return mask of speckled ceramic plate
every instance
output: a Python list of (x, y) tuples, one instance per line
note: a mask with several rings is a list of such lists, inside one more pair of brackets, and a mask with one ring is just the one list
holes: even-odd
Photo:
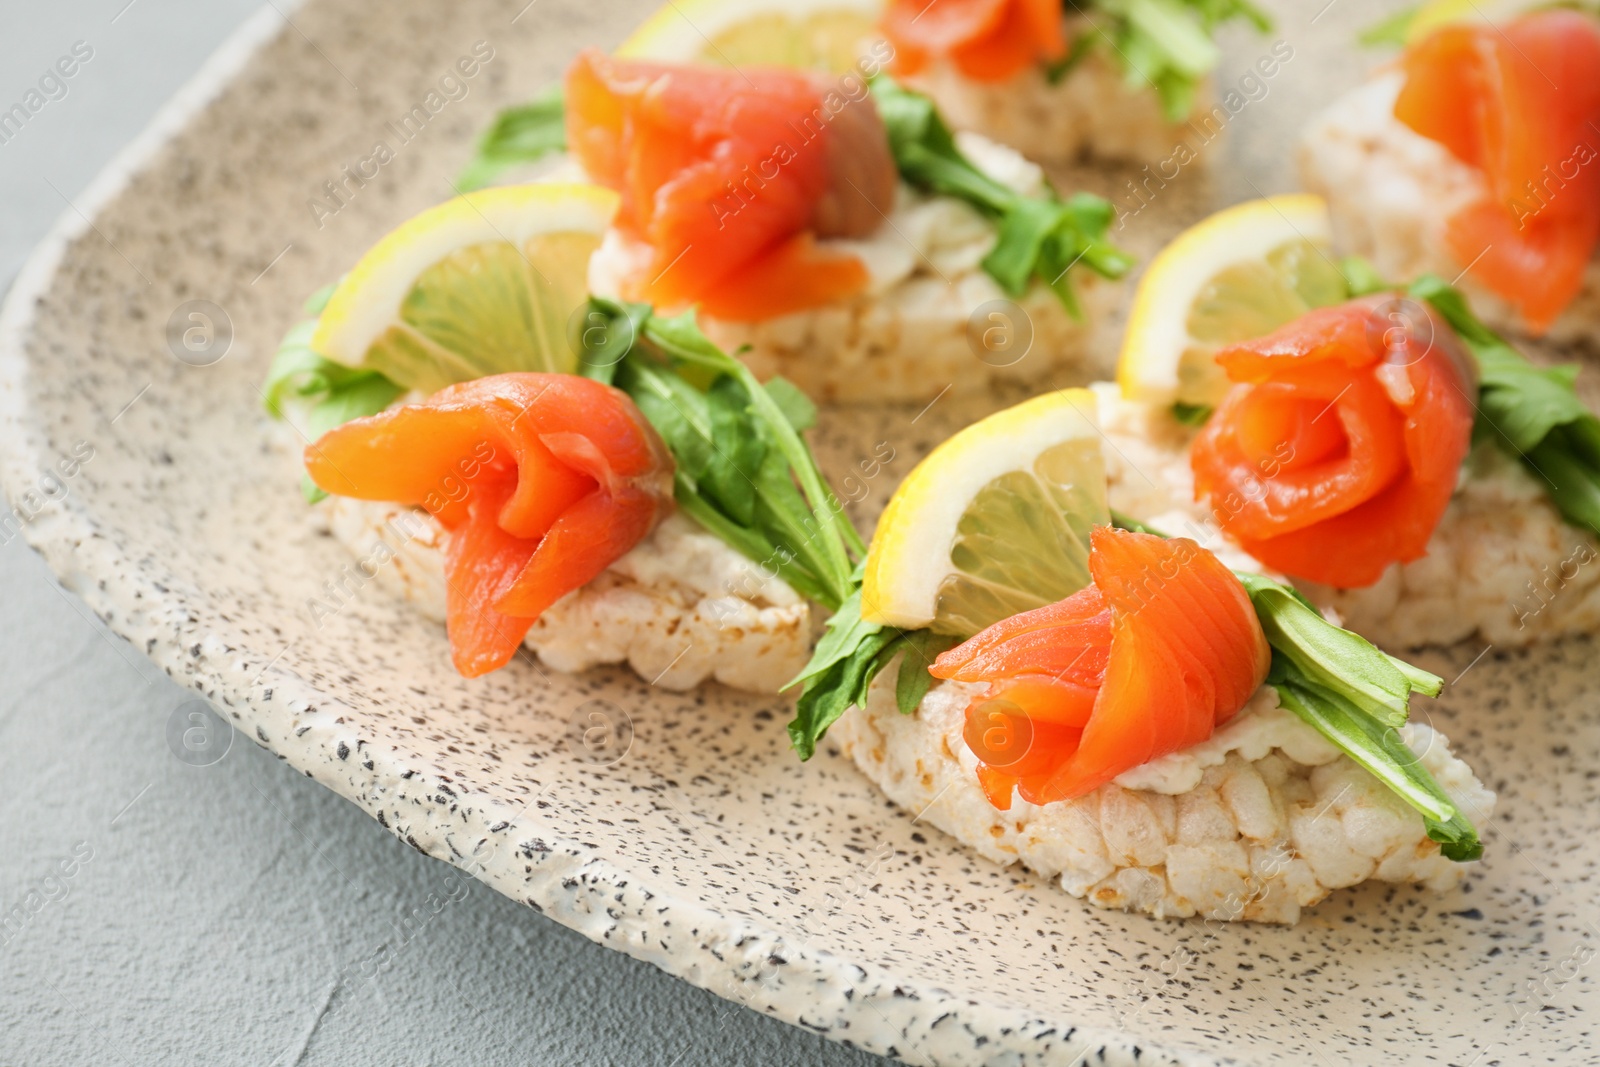
[[(585, 935), (740, 1002), (843, 1041), (922, 1064), (1592, 1062), (1599, 763), (1594, 644), (1579, 640), (1523, 656), (1463, 647), (1425, 655), (1424, 663), (1455, 681), (1430, 714), (1502, 798), (1484, 861), (1457, 892), (1441, 897), (1391, 887), (1339, 893), (1291, 930), (1161, 921), (1094, 910), (1021, 872), (993, 867), (884, 801), (846, 762), (827, 754), (802, 767), (785, 749), (786, 703), (710, 688), (683, 696), (653, 690), (619, 670), (564, 677), (521, 664), (471, 683), (451, 673), (442, 633), (381, 593), (345, 581), (347, 557), (309, 526), (290, 473), (266, 446), (257, 382), (300, 301), (399, 220), (446, 196), (475, 132), (495, 108), (545, 85), (579, 44), (613, 44), (642, 13), (639, 2), (325, 2), (263, 9), (65, 217), (14, 287), (0, 327), (0, 395), (6, 491), (31, 518), (24, 533), (91, 608), (174, 677), (207, 695), (241, 732), (370, 812), (381, 827)], [(1349, 45), (1354, 28), (1383, 14), (1364, 0), (1282, 7), (1277, 34), (1294, 52), (1274, 77), (1239, 80), (1271, 42), (1230, 32), (1222, 82), (1243, 100), (1227, 141), (1207, 149), (1212, 171), (1095, 178), (1130, 211), (1125, 241), (1141, 252), (1218, 204), (1293, 187), (1286, 156), (1293, 130), (1313, 108), (1355, 81), (1365, 61)], [(900, 457), (872, 489), (869, 511), (921, 452), (999, 397), (945, 398), (920, 420), (916, 409), (829, 416), (819, 436), (824, 459), (839, 471), (880, 440)], [(571, 723), (599, 708), (616, 721), (627, 754), (604, 766), (576, 756)], [(482, 40), (495, 52), (472, 78), (441, 81)], [(331, 581), (346, 583), (336, 613), (311, 611)], [(1138, 179), (1152, 202), (1137, 213), (1128, 180)]]

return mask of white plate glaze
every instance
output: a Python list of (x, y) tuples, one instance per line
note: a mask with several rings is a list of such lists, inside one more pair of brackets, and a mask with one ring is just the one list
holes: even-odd
[[(398, 221), (445, 196), (475, 131), (495, 108), (548, 83), (579, 44), (613, 45), (644, 12), (637, 1), (587, 11), (577, 0), (505, 3), (365, 5), (328, 0), (283, 15), (270, 7), (249, 22), (63, 219), (20, 276), (0, 319), (0, 410), (5, 486), (14, 504), (50, 492), (25, 533), (71, 589), (169, 674), (209, 696), (243, 733), (370, 812), (389, 831), (590, 937), (735, 1000), (842, 1041), (922, 1064), (1573, 1062), (1592, 1046), (1595, 868), (1600, 748), (1593, 641), (1579, 640), (1518, 656), (1461, 647), (1421, 658), (1453, 682), (1430, 716), (1501, 797), (1501, 815), (1485, 833), (1490, 857), (1449, 896), (1383, 888), (1339, 893), (1292, 930), (1158, 921), (1095, 910), (1020, 872), (993, 867), (888, 804), (848, 764), (829, 753), (802, 767), (785, 748), (787, 702), (710, 689), (682, 696), (651, 690), (622, 671), (564, 677), (522, 663), (473, 683), (450, 672), (441, 632), (369, 587), (327, 618), (307, 607), (349, 561), (335, 543), (314, 533), (282, 457), (268, 449), (256, 385), (302, 298)], [(1346, 0), (1320, 17), (1285, 11), (1278, 33), (1297, 55), (1240, 114), (1212, 178), (1186, 174), (1118, 236), (1142, 253), (1214, 205), (1292, 186), (1285, 157), (1293, 128), (1367, 62), (1348, 46), (1353, 29), (1381, 15), (1375, 4)], [(828, 415), (818, 439), (826, 463), (839, 472), (886, 440), (898, 458), (870, 488), (868, 513), (931, 444), (1001, 398), (944, 399), (923, 419), (914, 409)], [(497, 55), (395, 158), (319, 227), (307, 201), (392, 134), (389, 127), (480, 39)], [(198, 368), (175, 360), (164, 335), (174, 308), (197, 298), (226, 308), (235, 338), (221, 362)], [(632, 725), (631, 748), (616, 764), (598, 767), (573, 754), (569, 723), (598, 700)], [(1230, 32), (1227, 68), (1241, 73), (1267, 44)], [(94, 456), (61, 473), (81, 441)]]

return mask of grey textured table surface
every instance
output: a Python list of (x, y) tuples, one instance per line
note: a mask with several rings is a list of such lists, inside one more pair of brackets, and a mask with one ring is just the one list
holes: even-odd
[[(883, 1062), (721, 1000), (574, 934), (405, 847), (358, 810), (240, 737), (209, 767), (182, 764), (167, 745), (168, 720), (191, 698), (64, 593), (19, 537), (0, 546), (0, 775), (6, 783), (0, 831), (0, 1065), (103, 1064), (676, 1064), (862, 1064)], [(8, 284), (32, 246), (103, 165), (256, 6), (255, 0), (115, 0), (46, 4), (3, 0), (0, 17), (0, 110), (23, 98), (76, 43), (93, 53), (68, 80), (43, 85), (51, 98), (19, 134), (0, 144), (0, 284)]]

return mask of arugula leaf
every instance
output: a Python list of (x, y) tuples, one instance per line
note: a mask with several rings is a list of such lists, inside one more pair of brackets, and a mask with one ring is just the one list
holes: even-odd
[(618, 368), (635, 345), (644, 323), (654, 312), (650, 305), (628, 303), (598, 306), (591, 302), (583, 316), (583, 327), (575, 337), (579, 364), (577, 373), (608, 384), (613, 382)]
[(817, 743), (848, 708), (865, 702), (864, 695), (879, 667), (879, 653), (897, 639), (899, 633), (891, 629), (878, 631), (864, 638), (848, 657), (836, 663), (809, 682), (796, 704), (795, 718), (786, 726), (792, 745), (803, 762), (813, 757)]
[(457, 180), (459, 192), (467, 192), (489, 185), (503, 172), (518, 165), (534, 163), (551, 154), (565, 151), (567, 147), (562, 88), (556, 86), (547, 90), (527, 104), (502, 110), (480, 140), (474, 156)]
[(1115, 11), (1126, 19), (1132, 29), (1142, 34), (1141, 43), (1153, 46), (1151, 50), (1165, 59), (1164, 66), (1191, 79), (1200, 77), (1214, 68), (1220, 56), (1219, 50), (1203, 27), (1195, 9), (1175, 0), (1099, 0), (1102, 9)]
[(271, 363), (263, 389), (263, 399), (266, 410), (275, 420), (283, 417), (283, 404), (289, 397), (314, 395), (326, 391), (331, 385), (330, 375), (336, 378), (340, 370), (349, 370), (316, 354), (309, 346), (317, 325), (317, 319), (337, 287), (336, 283), (322, 287), (306, 299), (302, 307), (303, 319), (290, 328), (282, 339)]
[[(1211, 36), (1219, 24), (1242, 17), (1262, 33), (1272, 29), (1272, 19), (1248, 0), (1083, 0), (1068, 0), (1068, 9), (1084, 17), (1090, 26), (1074, 43), (1069, 59), (1078, 53), (1078, 42), (1088, 37), (1105, 47), (1109, 56), (1121, 67), (1131, 85), (1149, 85), (1158, 92), (1167, 121), (1176, 123), (1185, 119), (1191, 111), (1198, 83), (1215, 68), (1220, 54)], [(1047, 69), (1047, 77), (1054, 73), (1054, 67)]]
[(1566, 520), (1600, 535), (1600, 419), (1586, 407), (1574, 389), (1578, 368), (1573, 364), (1541, 368), (1534, 365), (1472, 313), (1463, 294), (1436, 275), (1425, 275), (1408, 287), (1411, 296), (1426, 301), (1445, 319), (1476, 360), (1480, 375), (1476, 437), (1491, 439), (1504, 453), (1522, 462), (1545, 486), (1548, 495)]
[(1169, 535), (1143, 522), (1115, 509), (1110, 509), (1111, 525), (1118, 529), (1160, 537), (1167, 538)]
[(1249, 594), (1268, 639), (1277, 654), (1281, 654), (1306, 683), (1334, 691), (1359, 710), (1389, 726), (1398, 727), (1408, 720), (1410, 694), (1414, 691), (1437, 697), (1444, 680), (1387, 655), (1359, 635), (1331, 624), (1297, 591), (1258, 574), (1235, 572)]
[(591, 297), (579, 339), (581, 373), (613, 383), (631, 396), (676, 458), (675, 495), (684, 512), (749, 558), (773, 570), (800, 593), (834, 611), (852, 594), (854, 561), (865, 555), (865, 546), (824, 479), (800, 433), (814, 423), (817, 409), (793, 384), (779, 378), (762, 386), (742, 363), (722, 351), (699, 330), (691, 311), (675, 317), (657, 317), (648, 305), (623, 303)]
[(920, 190), (963, 199), (997, 222), (997, 243), (981, 265), (1008, 295), (1021, 297), (1036, 277), (1050, 287), (1075, 318), (1080, 312), (1067, 275), (1078, 262), (1107, 278), (1119, 278), (1133, 266), (1132, 258), (1104, 240), (1115, 213), (1108, 201), (1083, 192), (1062, 200), (1052, 190), (1044, 197), (1025, 197), (980, 171), (960, 151), (951, 132), (930, 99), (880, 74), (871, 81), (872, 94), (889, 136), (891, 150), (902, 178)]
[(930, 630), (904, 631), (901, 638), (905, 652), (897, 675), (896, 694), (897, 708), (902, 715), (914, 713), (931, 687), (933, 678), (928, 669), (936, 657), (959, 643), (959, 639), (951, 635), (937, 634)]
[(629, 394), (672, 450), (678, 472), (696, 486), (710, 467), (713, 451), (709, 405), (703, 394), (678, 377), (649, 364), (630, 362), (617, 371), (613, 384)]
[[(337, 286), (330, 284), (311, 296), (302, 309), (307, 317), (288, 331), (273, 358), (262, 392), (264, 408), (275, 419), (286, 419), (286, 405), (305, 406), (303, 433), (311, 440), (352, 419), (376, 413), (387, 407), (406, 390), (378, 372), (353, 368), (326, 359), (311, 349), (310, 342), (320, 314)], [(317, 503), (328, 494), (313, 484), (307, 475), (302, 475), (301, 490), (308, 503)]]
[[(762, 478), (768, 440), (755, 428), (748, 412), (748, 398), (741, 383), (731, 377), (720, 376), (704, 395), (709, 416), (712, 450), (709, 462), (702, 476), (702, 484), (706, 493), (720, 503), (731, 519), (743, 526), (754, 525), (757, 494), (757, 478)], [(785, 487), (793, 484), (783, 480)]]
[(817, 408), (801, 389), (782, 376), (774, 376), (767, 381), (764, 387), (793, 429), (799, 433), (816, 426)]
[(1422, 814), (1428, 838), (1439, 843), (1442, 855), (1458, 863), (1480, 858), (1484, 849), (1474, 827), (1447, 796), (1416, 756), (1401, 740), (1394, 725), (1387, 725), (1362, 711), (1342, 690), (1310, 681), (1294, 663), (1275, 649), (1267, 681), (1277, 689), (1281, 702)]
[(1600, 471), (1593, 462), (1585, 462), (1577, 457), (1579, 447), (1571, 434), (1557, 431), (1527, 456), (1527, 463), (1541, 473), (1547, 484), (1547, 492), (1565, 519), (1600, 534)]
[(805, 688), (796, 705), (796, 716), (787, 726), (791, 743), (802, 760), (809, 760), (829, 727), (851, 706), (864, 706), (873, 680), (898, 656), (903, 656), (896, 678), (896, 703), (902, 715), (914, 712), (933, 682), (927, 668), (938, 654), (957, 643), (957, 638), (921, 630), (908, 631), (863, 621), (860, 615), (860, 567), (854, 575), (857, 587), (830, 620), (809, 664), (784, 689), (803, 683)]
[[(814, 650), (811, 659), (799, 675), (784, 685), (783, 690), (808, 682), (826, 673), (837, 664), (849, 658), (863, 641), (883, 630), (882, 624), (866, 623), (860, 616), (861, 590), (858, 586), (841, 604), (825, 625), (824, 633)], [(855, 580), (860, 581), (858, 568)]]
[(383, 410), (404, 392), (403, 388), (374, 372), (356, 372), (329, 389), (320, 401), (309, 411), (304, 429), (307, 437), (314, 441), (328, 431), (356, 418), (374, 414)]
[[(1331, 624), (1296, 590), (1259, 574), (1234, 572), (1248, 593), (1273, 653), (1267, 682), (1277, 689), (1281, 702), (1422, 814), (1429, 838), (1440, 843), (1442, 855), (1457, 861), (1477, 859), (1483, 851), (1475, 830), (1397, 734), (1408, 720), (1410, 696), (1414, 691), (1434, 698), (1442, 689), (1444, 679), (1385, 653), (1357, 634)], [(1121, 528), (1159, 536), (1167, 536), (1143, 523), (1113, 511), (1113, 523)]]
[(903, 87), (889, 77), (879, 75), (871, 84), (874, 102), (888, 134), (891, 151), (901, 176), (910, 183), (931, 192), (961, 198), (991, 214), (999, 214), (1018, 196), (1013, 191), (973, 166), (960, 151), (951, 132), (928, 97)]
[(1362, 257), (1353, 255), (1344, 257), (1339, 264), (1340, 271), (1344, 277), (1349, 297), (1353, 299), (1394, 288), (1376, 270), (1369, 261)]
[(1060, 59), (1048, 64), (1045, 69), (1045, 76), (1048, 82), (1053, 85), (1060, 83), (1092, 52), (1095, 42), (1094, 33), (1082, 33), (1073, 38), (1069, 46), (1067, 54)]
[[(865, 556), (866, 546), (853, 526), (843, 518), (842, 507), (823, 477), (812, 454), (774, 395), (763, 387), (743, 363), (718, 349), (697, 327), (692, 310), (671, 318), (649, 317), (643, 328), (644, 339), (670, 360), (709, 375), (726, 374), (739, 380), (745, 387), (752, 413), (787, 461), (811, 514), (796, 517), (798, 525), (812, 527), (812, 537), (803, 547), (819, 553), (826, 563), (830, 588), (838, 595), (823, 603), (833, 609), (850, 593), (851, 555)], [(821, 544), (810, 544), (820, 537)]]

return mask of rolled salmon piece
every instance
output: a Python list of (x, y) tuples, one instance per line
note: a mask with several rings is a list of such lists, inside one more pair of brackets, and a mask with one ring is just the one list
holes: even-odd
[(1562, 344), (1593, 337), (1600, 326), (1600, 119), (1600, 18), (1572, 9), (1529, 13), (1499, 26), (1477, 21), (1446, 25), (1409, 44), (1400, 59), (1328, 107), (1303, 133), (1297, 154), (1302, 183), (1328, 200), (1339, 251), (1367, 257), (1382, 276), (1403, 283), (1429, 272), (1457, 281), (1482, 319), (1496, 330), (1545, 336)]
[[(996, 221), (964, 199), (919, 190), (901, 178), (884, 122), (865, 81), (767, 67), (736, 71), (615, 58), (590, 50), (573, 62), (566, 79), (568, 144), (585, 177), (619, 191), (623, 205), (589, 265), (589, 287), (601, 295), (651, 302), (666, 313), (696, 307), (700, 326), (717, 345), (740, 355), (760, 378), (782, 375), (822, 402), (927, 401), (942, 391), (981, 388), (996, 380), (1036, 382), (1065, 371), (1087, 371), (1095, 321), (1103, 317), (1113, 288), (1086, 268), (1073, 269), (1069, 281), (1082, 315), (1075, 317), (1043, 280), (1008, 293), (983, 266), (1000, 239)], [(1008, 191), (1035, 198), (1050, 195), (1042, 170), (1013, 150), (964, 132), (956, 147), (983, 175)]]

